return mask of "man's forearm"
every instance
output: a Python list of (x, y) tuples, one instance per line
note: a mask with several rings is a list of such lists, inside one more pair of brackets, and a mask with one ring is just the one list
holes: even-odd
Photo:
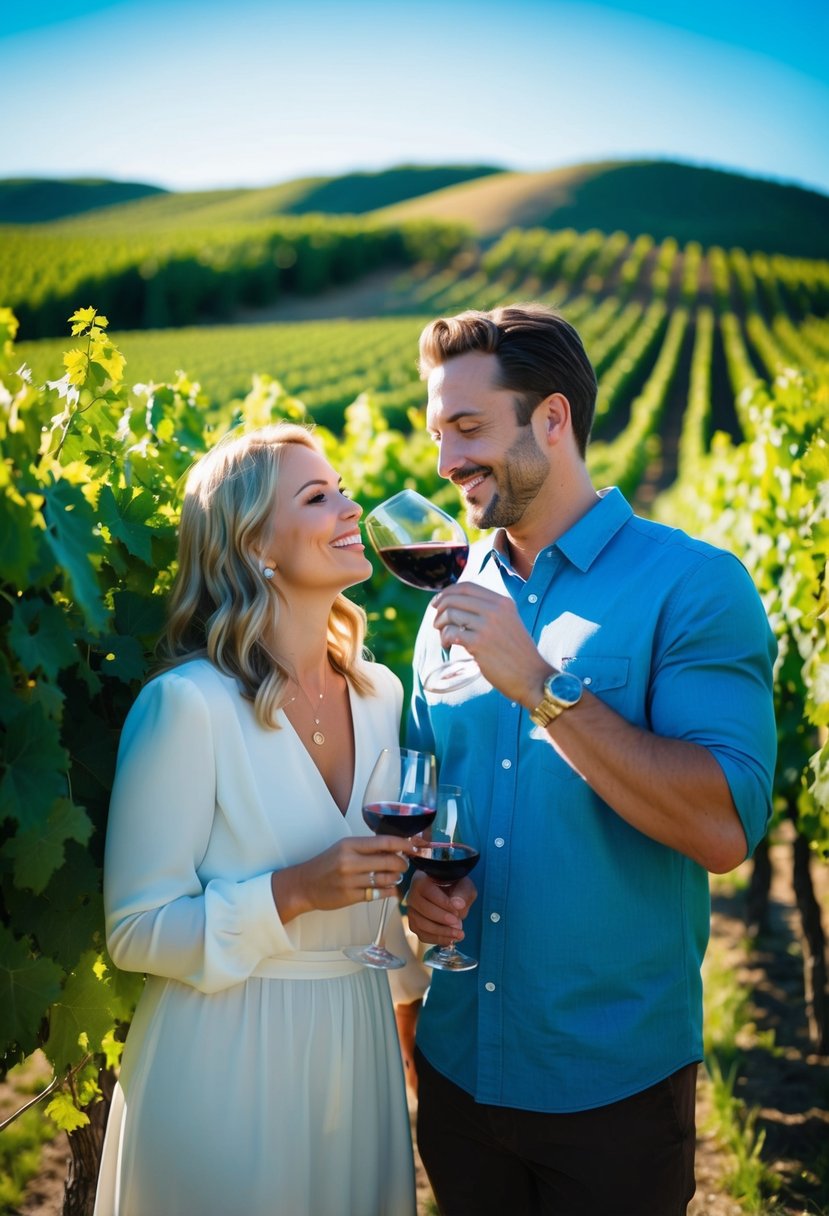
[(682, 740), (664, 738), (630, 724), (593, 695), (585, 692), (579, 704), (565, 711), (547, 728), (550, 744), (617, 814), (644, 834), (688, 856), (713, 873), (730, 871), (746, 857), (747, 843), (724, 773), (711, 752), (701, 745)]

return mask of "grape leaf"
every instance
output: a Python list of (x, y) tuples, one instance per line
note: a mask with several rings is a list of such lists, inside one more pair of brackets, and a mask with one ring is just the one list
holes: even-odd
[(70, 840), (65, 847), (65, 864), (55, 872), (45, 891), (39, 894), (7, 884), (3, 894), (11, 924), (25, 926), (33, 942), (66, 970), (70, 970), (76, 965), (81, 952), (91, 944), (102, 945), (104, 933), (104, 915), (101, 888), (101, 872), (86, 848)]
[(118, 633), (155, 642), (164, 625), (165, 611), (164, 601), (160, 595), (141, 595), (129, 590), (115, 592), (113, 597), (115, 626)]
[(14, 874), (16, 885), (40, 893), (45, 889), (52, 875), (64, 863), (65, 845), (70, 838), (81, 844), (87, 844), (92, 830), (92, 825), (84, 809), (61, 797), (54, 803), (46, 823), (28, 828), (7, 841), (3, 848), (3, 855), (14, 859)]
[(146, 668), (144, 649), (137, 638), (119, 635), (110, 635), (99, 642), (104, 654), (100, 667), (100, 675), (118, 679), (126, 683), (135, 680), (139, 680), (144, 676)]
[(50, 1014), (50, 1033), (43, 1050), (57, 1073), (62, 1073), (81, 1059), (87, 1050), (99, 1051), (103, 1040), (113, 1022), (108, 982), (95, 971), (99, 956), (95, 951), (87, 951), (67, 979), (61, 993), (52, 1004)]
[(45, 604), (39, 599), (22, 599), (15, 603), (12, 612), (12, 621), (9, 631), (9, 641), (25, 670), (30, 674), (39, 668), (49, 680), (54, 680), (60, 670), (78, 661), (78, 654), (73, 637), (67, 623), (66, 614), (55, 604)]
[(36, 559), (38, 533), (33, 527), (34, 512), (27, 502), (20, 502), (10, 496), (7, 490), (0, 507), (0, 551), (3, 555), (3, 577), (17, 587), (25, 587), (29, 571)]
[(36, 682), (30, 690), (30, 701), (40, 705), (46, 717), (58, 721), (62, 721), (65, 699), (65, 694), (58, 685), (42, 680)]
[(56, 561), (69, 578), (76, 601), (91, 629), (97, 632), (103, 628), (106, 620), (106, 610), (102, 602), (90, 554), (102, 549), (102, 540), (96, 528), (95, 516), (80, 488), (64, 480), (44, 488), (44, 515), (47, 525), (46, 538)]
[(45, 1114), (53, 1120), (59, 1129), (65, 1132), (71, 1132), (90, 1123), (90, 1117), (75, 1105), (69, 1093), (64, 1090), (59, 1090), (45, 1107)]
[(153, 534), (146, 522), (156, 509), (153, 497), (147, 490), (133, 495), (129, 490), (119, 492), (116, 496), (108, 484), (103, 484), (98, 503), (98, 510), (101, 521), (109, 530), (112, 536), (120, 540), (131, 554), (150, 565), (152, 558), (151, 543)]
[(26, 1054), (37, 1046), (37, 1031), (41, 1018), (60, 991), (61, 969), (51, 960), (44, 957), (34, 958), (24, 942), (15, 939), (5, 926), (0, 925), (0, 1040), (3, 1044), (18, 1043)]
[[(76, 309), (68, 319), (71, 326), (71, 332), (72, 336), (77, 336), (82, 333), (92, 325), (95, 320), (97, 310), (91, 306), (90, 307)], [(97, 324), (103, 328), (108, 324), (107, 318), (99, 318)]]
[(11, 816), (24, 828), (35, 827), (46, 820), (56, 798), (66, 793), (67, 752), (60, 746), (58, 724), (45, 717), (42, 707), (35, 703), (21, 705), (20, 710), (8, 724), (2, 761), (6, 770), (0, 782), (0, 820)]

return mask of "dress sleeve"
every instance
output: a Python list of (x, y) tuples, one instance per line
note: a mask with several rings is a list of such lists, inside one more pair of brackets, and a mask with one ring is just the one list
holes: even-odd
[(284, 950), (287, 939), (272, 899), (270, 871), (239, 882), (214, 878), (203, 886), (198, 873), (213, 827), (216, 798), (216, 771), (211, 715), (203, 693), (194, 682), (171, 671), (150, 683), (141, 693), (127, 718), (121, 740), (108, 822), (104, 872), (104, 892), (108, 946), (114, 962), (122, 969), (176, 979), (210, 993), (246, 980), (262, 959)]
[(751, 854), (767, 829), (772, 807), (771, 799), (777, 744), (773, 697), (773, 666), (777, 645), (755, 586), (744, 567), (735, 557), (724, 552), (695, 569), (674, 597), (657, 653), (649, 706), (651, 727), (657, 734), (691, 741), (708, 748), (724, 772)]

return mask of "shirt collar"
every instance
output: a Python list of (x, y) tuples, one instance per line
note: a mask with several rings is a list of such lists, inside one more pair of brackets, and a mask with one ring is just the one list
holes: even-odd
[[(612, 487), (598, 491), (597, 503), (551, 545), (551, 549), (557, 549), (573, 565), (582, 572), (587, 571), (602, 551), (633, 515), (632, 509), (618, 488)], [(499, 528), (492, 536), (489, 546), (485, 547), (480, 564), (481, 571), (492, 558), (504, 570), (514, 574), (509, 555), (505, 531)], [(541, 550), (539, 557), (547, 551)]]

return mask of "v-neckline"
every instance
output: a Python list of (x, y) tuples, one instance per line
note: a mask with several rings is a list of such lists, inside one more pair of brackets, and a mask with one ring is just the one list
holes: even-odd
[(283, 718), (317, 775), (331, 802), (335, 808), (340, 818), (345, 822), (354, 799), (358, 763), (354, 707), (351, 683), (346, 676), (346, 686), (349, 706), (353, 751), (353, 767), (352, 778), (348, 800), (344, 809), (338, 803), (315, 759), (314, 754), (306, 744), (283, 708), (279, 710)]

